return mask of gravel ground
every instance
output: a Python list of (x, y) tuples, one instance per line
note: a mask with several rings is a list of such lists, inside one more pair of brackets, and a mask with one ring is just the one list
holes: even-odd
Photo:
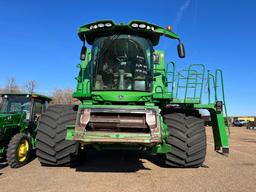
[(232, 133), (230, 140), (230, 156), (224, 156), (213, 151), (213, 140), (210, 128), (206, 128), (208, 141), (207, 155), (205, 163), (203, 167), (195, 169), (184, 169), (164, 168), (159, 166), (155, 157), (149, 154), (123, 151), (94, 152), (90, 152), (83, 163), (73, 168), (67, 167), (42, 167), (36, 158), (27, 165), (19, 169), (12, 169), (8, 167), (3, 163), (0, 164), (0, 192), (22, 191), (27, 192), (31, 191), (35, 192), (40, 191), (48, 192), (53, 191), (73, 191), (91, 191), (95, 192), (100, 191), (108, 192), (121, 191), (129, 191), (133, 192), (146, 191), (212, 191), (216, 192), (221, 191), (240, 191), (256, 191), (256, 131), (252, 130), (247, 130), (243, 127), (231, 129)]

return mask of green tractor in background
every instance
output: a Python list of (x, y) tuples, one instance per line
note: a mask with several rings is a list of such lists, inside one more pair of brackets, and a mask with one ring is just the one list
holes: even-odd
[(11, 168), (16, 168), (20, 167), (26, 164), (29, 160), (30, 155), (32, 151), (35, 147), (35, 143), (36, 129), (40, 115), (45, 111), (48, 106), (48, 102), (52, 99), (45, 96), (34, 94), (25, 94), (27, 93), (19, 94), (7, 93), (5, 94), (1, 94), (2, 101), (0, 107), (0, 157), (5, 158), (6, 156), (7, 162)]
[[(229, 128), (225, 123), (226, 107), (224, 93), (222, 71), (218, 69), (214, 75), (206, 70), (204, 64), (193, 64), (181, 71), (176, 71), (175, 62), (165, 63), (165, 51), (153, 49), (159, 44), (160, 37), (164, 36), (178, 41), (178, 53), (181, 58), (185, 58), (185, 51), (178, 35), (172, 32), (170, 26), (166, 29), (159, 26), (142, 21), (132, 21), (127, 24), (123, 23), (117, 24), (110, 20), (104, 20), (79, 27), (78, 35), (83, 43), (80, 56), (81, 62), (78, 66), (80, 70), (77, 78), (77, 88), (73, 96), (81, 101), (80, 106), (68, 106), (64, 105), (50, 106), (42, 116), (38, 125), (37, 140), (37, 156), (42, 165), (62, 165), (71, 163), (79, 154), (80, 149), (85, 149), (89, 146), (97, 150), (118, 149), (124, 149), (147, 150), (157, 154), (166, 165), (173, 167), (201, 167), (206, 157), (206, 135), (203, 121), (200, 117), (200, 109), (207, 109), (211, 116), (213, 134), (215, 145), (215, 150), (225, 154), (229, 153), (229, 145), (228, 140)], [(203, 87), (207, 87), (206, 102), (203, 102)], [(93, 47), (89, 50), (85, 47), (86, 42)]]

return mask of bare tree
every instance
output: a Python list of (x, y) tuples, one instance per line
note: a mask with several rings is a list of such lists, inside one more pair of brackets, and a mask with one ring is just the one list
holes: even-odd
[(19, 93), (21, 90), (16, 81), (16, 78), (14, 77), (9, 77), (8, 79), (7, 77), (6, 87), (5, 85), (4, 91), (11, 93)]
[(72, 104), (73, 103), (73, 99), (72, 94), (73, 94), (73, 90), (69, 88), (65, 88), (63, 91), (63, 102), (67, 104)]
[(60, 89), (55, 89), (52, 96), (53, 101), (52, 99), (52, 104), (61, 104), (62, 102), (62, 90)]
[(24, 88), (25, 86), (25, 88), (29, 93), (33, 93), (35, 90), (35, 89), (37, 86), (38, 85), (36, 81), (34, 80), (30, 80), (26, 82)]
[(64, 88), (66, 89), (55, 89), (53, 93), (52, 99), (52, 104), (73, 104), (75, 102), (73, 98), (72, 97), (73, 90), (69, 88)]

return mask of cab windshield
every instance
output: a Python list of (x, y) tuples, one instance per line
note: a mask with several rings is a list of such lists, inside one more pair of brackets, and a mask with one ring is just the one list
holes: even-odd
[(0, 105), (0, 113), (9, 113), (26, 112), (30, 112), (31, 104), (30, 98), (28, 98), (24, 96), (10, 96), (6, 95), (6, 96), (2, 98), (2, 101)]
[(150, 77), (152, 76), (152, 45), (150, 41), (144, 38), (136, 36), (121, 34), (123, 35), (116, 35), (105, 37), (101, 37), (96, 40), (92, 48), (91, 73), (93, 73), (93, 90), (102, 91), (110, 90), (123, 91), (150, 91), (151, 85)]

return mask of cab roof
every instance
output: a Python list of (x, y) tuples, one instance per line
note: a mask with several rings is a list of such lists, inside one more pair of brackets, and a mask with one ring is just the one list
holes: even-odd
[(32, 93), (1, 93), (0, 96), (3, 97), (4, 97), (4, 95), (10, 96), (14, 95), (15, 96), (25, 96), (29, 95), (29, 97), (33, 98), (37, 98), (41, 100), (51, 101), (53, 99), (51, 98), (40, 94), (34, 93), (30, 94)]
[(136, 20), (131, 21), (127, 24), (123, 23), (118, 24), (111, 20), (101, 20), (92, 23), (81, 26), (78, 31), (78, 35), (82, 41), (87, 41), (88, 44), (92, 45), (95, 39), (99, 37), (112, 35), (117, 34), (125, 34), (136, 35), (141, 36), (147, 38), (152, 42), (153, 46), (154, 46), (158, 45), (160, 37), (161, 36), (163, 35), (170, 38), (179, 40), (179, 36), (171, 31), (163, 28), (157, 25), (148, 23), (144, 21)]

